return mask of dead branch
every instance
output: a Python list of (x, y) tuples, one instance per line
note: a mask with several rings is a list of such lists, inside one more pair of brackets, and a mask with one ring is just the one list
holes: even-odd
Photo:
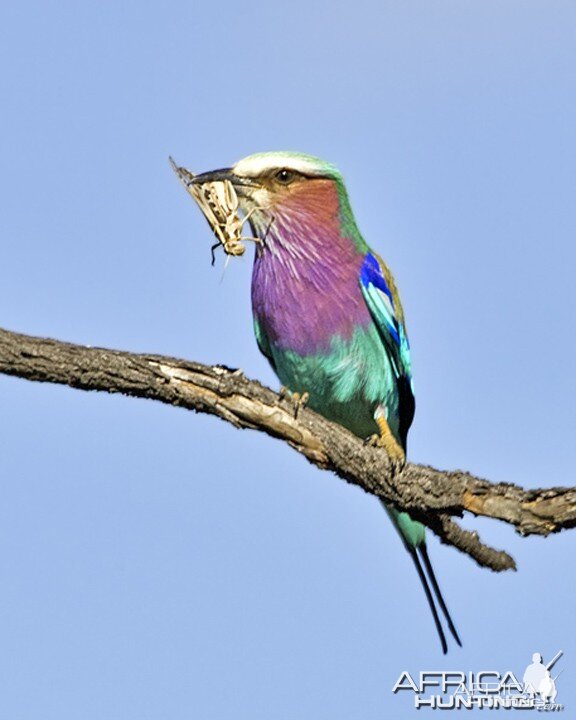
[(466, 512), (511, 523), (521, 535), (545, 535), (576, 526), (576, 488), (555, 488), (527, 490), (513, 484), (491, 483), (463, 471), (440, 471), (428, 466), (408, 463), (402, 468), (395, 467), (382, 449), (368, 445), (341, 426), (330, 422), (310, 409), (302, 408), (296, 418), (293, 404), (260, 383), (246, 378), (241, 371), (166, 357), (95, 348), (28, 336), (0, 329), (0, 372), (33, 381), (57, 383), (84, 390), (94, 390), (145, 398), (220, 417), (237, 427), (259, 430), (286, 442), (321, 469), (329, 470), (425, 523), (441, 540), (474, 558), (480, 565), (498, 571), (516, 568), (511, 555), (484, 545), (476, 533), (464, 530), (451, 519)]

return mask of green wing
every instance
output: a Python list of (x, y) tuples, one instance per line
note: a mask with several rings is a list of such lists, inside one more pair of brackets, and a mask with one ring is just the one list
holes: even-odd
[(398, 388), (400, 403), (399, 431), (403, 445), (406, 446), (406, 437), (414, 416), (415, 406), (412, 378), (409, 343), (404, 324), (403, 312), (398, 293), (392, 275), (383, 261), (374, 254), (368, 253), (362, 266), (360, 274), (360, 284), (363, 295), (391, 361)]

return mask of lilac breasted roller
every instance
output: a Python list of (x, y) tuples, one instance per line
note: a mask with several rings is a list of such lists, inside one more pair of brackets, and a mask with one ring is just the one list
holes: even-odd
[[(376, 435), (394, 460), (404, 461), (408, 433), (415, 411), (409, 345), (400, 297), (388, 265), (366, 244), (356, 224), (342, 177), (334, 166), (310, 155), (290, 152), (274, 152), (251, 155), (230, 168), (197, 175), (194, 184), (229, 179), (237, 192), (240, 209), (248, 218), (257, 242), (252, 279), (252, 300), (254, 328), (258, 345), (282, 383), (295, 396), (307, 395), (309, 407), (364, 439)], [(426, 547), (425, 527), (405, 513), (386, 507), (415, 566), (427, 598), (444, 653), (448, 649), (437, 606), (442, 610), (454, 639), (461, 644), (434, 575)]]

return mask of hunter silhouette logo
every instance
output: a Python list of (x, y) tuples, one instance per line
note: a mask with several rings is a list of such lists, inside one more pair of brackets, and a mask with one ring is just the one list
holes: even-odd
[(527, 667), (523, 677), (525, 690), (531, 698), (538, 699), (546, 705), (555, 704), (557, 695), (556, 680), (560, 674), (559, 672), (553, 679), (550, 671), (563, 654), (563, 651), (559, 651), (549, 663), (544, 666), (541, 654), (536, 652), (532, 656), (532, 663)]

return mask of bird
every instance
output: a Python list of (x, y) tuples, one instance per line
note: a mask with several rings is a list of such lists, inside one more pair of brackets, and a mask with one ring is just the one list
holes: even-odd
[[(409, 344), (403, 308), (393, 275), (383, 259), (369, 246), (358, 229), (342, 174), (333, 164), (304, 153), (282, 151), (258, 153), (244, 158), (232, 166), (195, 175), (193, 182), (200, 185), (219, 181), (230, 182), (238, 196), (239, 208), (247, 219), (257, 242), (252, 273), (251, 294), (254, 331), (257, 343), (282, 385), (297, 402), (306, 397), (307, 406), (364, 439), (369, 439), (384, 447), (396, 468), (405, 462), (408, 432), (414, 417), (415, 405)], [(457, 645), (462, 644), (441, 592), (427, 551), (425, 527), (405, 513), (383, 504), (414, 564), (431, 612), (444, 655), (447, 651), (446, 635), (440, 617), (440, 610)]]

